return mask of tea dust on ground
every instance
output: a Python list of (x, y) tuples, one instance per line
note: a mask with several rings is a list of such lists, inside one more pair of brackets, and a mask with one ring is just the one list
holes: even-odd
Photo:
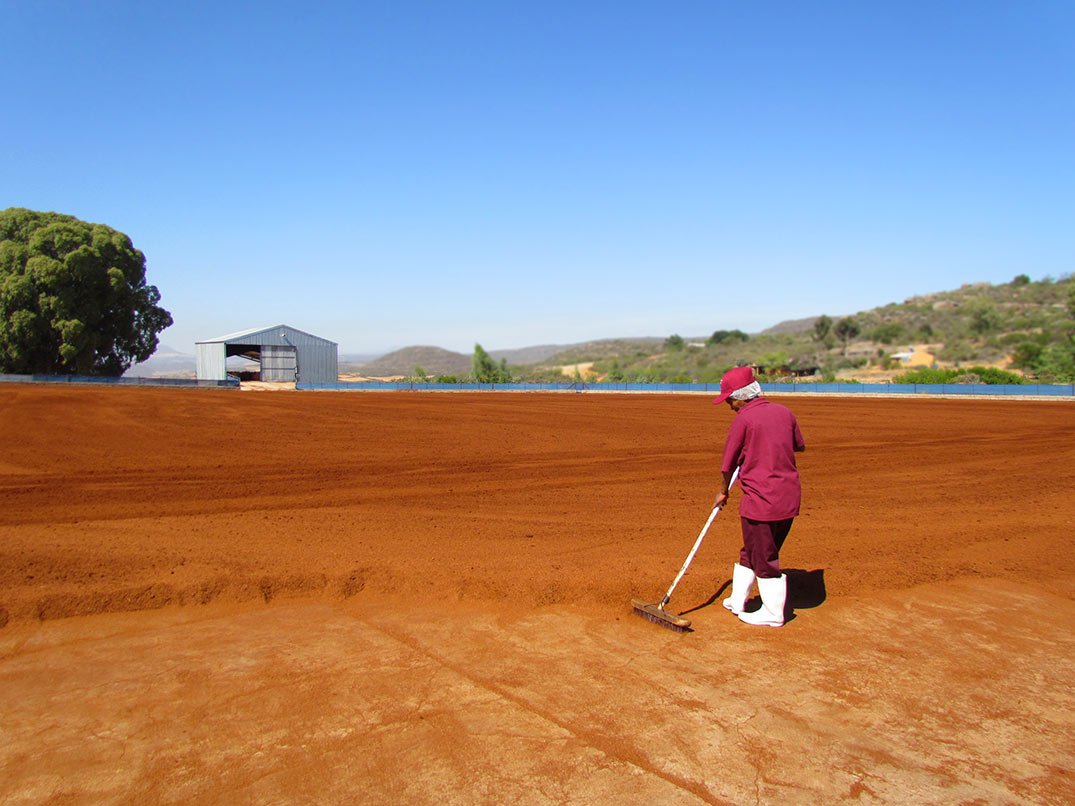
[(675, 634), (631, 615), (631, 598), (659, 599), (682, 562), (711, 507), (729, 411), (695, 395), (328, 393), (241, 394), (233, 391), (4, 384), (0, 400), (0, 792), (3, 803), (243, 801), (248, 802), (957, 802), (1061, 803), (1071, 796), (1075, 753), (1075, 558), (1075, 405), (1068, 401), (787, 397), (809, 445), (800, 462), (805, 504), (783, 552), (793, 618), (779, 630), (746, 626), (719, 607), (740, 540), (734, 506), (719, 516), (671, 604), (693, 620), (694, 632)]

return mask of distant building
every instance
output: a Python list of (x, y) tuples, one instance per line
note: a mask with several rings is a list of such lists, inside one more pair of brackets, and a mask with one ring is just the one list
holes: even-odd
[(239, 356), (259, 364), (258, 379), (263, 381), (321, 383), (335, 383), (338, 379), (338, 344), (282, 324), (271, 327), (252, 329), (202, 341), (196, 342), (196, 370), (198, 379), (211, 380), (224, 380), (228, 378), (227, 357)]

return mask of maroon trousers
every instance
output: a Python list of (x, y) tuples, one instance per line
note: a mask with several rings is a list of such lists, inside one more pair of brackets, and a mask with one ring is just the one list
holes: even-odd
[(741, 516), (741, 523), (743, 538), (743, 546), (740, 553), (740, 564), (754, 571), (758, 578), (775, 578), (780, 576), (779, 552), (792, 526), (793, 518), (777, 521), (756, 521)]

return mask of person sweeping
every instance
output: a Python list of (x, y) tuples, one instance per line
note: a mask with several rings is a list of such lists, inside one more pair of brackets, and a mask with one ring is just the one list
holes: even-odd
[[(722, 375), (719, 394), (714, 404), (726, 402), (735, 414), (726, 439), (722, 459), (722, 483), (713, 506), (722, 507), (727, 503), (734, 470), (739, 468), (739, 482), (742, 494), (739, 508), (743, 541), (739, 561), (733, 567), (731, 595), (723, 601), (724, 607), (748, 624), (778, 627), (783, 625), (788, 582), (780, 567), (779, 552), (799, 511), (801, 499), (801, 486), (794, 453), (805, 451), (805, 444), (794, 414), (788, 408), (765, 399), (751, 367), (737, 367)], [(743, 610), (756, 580), (762, 603), (761, 609), (751, 612)]]

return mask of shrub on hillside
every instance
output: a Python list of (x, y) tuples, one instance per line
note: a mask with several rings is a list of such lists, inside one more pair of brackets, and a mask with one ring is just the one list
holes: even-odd
[(958, 362), (972, 360), (978, 358), (978, 349), (966, 341), (958, 339), (946, 343), (944, 347), (937, 351), (937, 357), (943, 361)]
[(875, 328), (867, 334), (868, 338), (873, 341), (883, 344), (891, 344), (900, 339), (904, 331), (903, 327), (898, 323), (885, 323)]
[(994, 303), (983, 301), (969, 306), (969, 328), (975, 335), (982, 336), (998, 329), (1003, 321)]
[(672, 351), (679, 351), (683, 350), (686, 344), (682, 336), (677, 334), (673, 334), (666, 339), (664, 343), (664, 349)]
[(1026, 381), (1019, 375), (990, 367), (980, 367), (957, 369), (923, 368), (903, 373), (893, 378), (893, 383), (908, 384), (939, 384), (962, 383), (980, 383), (993, 385), (1002, 384), (1022, 384)]
[(698, 374), (698, 382), (714, 384), (719, 383), (723, 374), (727, 371), (728, 367), (710, 365), (700, 370)]
[(708, 344), (713, 345), (740, 342), (747, 342), (750, 338), (748, 334), (738, 329), (732, 330), (718, 330), (713, 333), (708, 340)]
[(1024, 384), (1025, 380), (1021, 375), (992, 367), (970, 367), (967, 371), (980, 377), (982, 383), (989, 384)]
[(1054, 344), (1050, 345), (1044, 350), (1036, 364), (1035, 369), (1039, 378), (1046, 381), (1056, 383), (1075, 383), (1075, 342), (1066, 345)]
[(941, 384), (946, 383), (958, 373), (952, 370), (926, 367), (902, 373), (893, 377), (892, 382), (899, 384)]
[(1012, 356), (1012, 362), (1014, 366), (1024, 369), (1035, 369), (1037, 364), (1040, 359), (1044, 349), (1042, 344), (1030, 341), (1024, 341), (1016, 346)]

